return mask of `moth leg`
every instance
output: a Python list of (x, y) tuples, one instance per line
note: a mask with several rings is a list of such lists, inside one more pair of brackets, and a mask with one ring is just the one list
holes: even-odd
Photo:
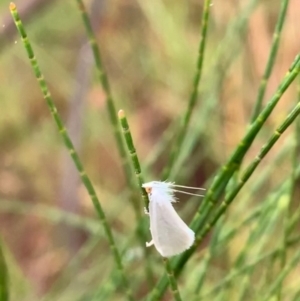
[(152, 239), (150, 242), (146, 242), (146, 247), (149, 247), (153, 245), (154, 243), (154, 242)]
[(149, 212), (145, 206), (144, 208), (144, 213), (147, 215), (149, 215)]

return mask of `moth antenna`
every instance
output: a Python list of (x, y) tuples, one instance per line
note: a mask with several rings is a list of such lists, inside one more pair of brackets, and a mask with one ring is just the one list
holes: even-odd
[(205, 188), (195, 187), (185, 186), (181, 185), (177, 185), (173, 183), (169, 183), (170, 186), (173, 187), (184, 188), (188, 189), (201, 190), (206, 190)]
[(204, 197), (204, 195), (191, 193), (179, 190), (173, 189), (171, 189), (175, 192), (180, 193), (193, 196)]

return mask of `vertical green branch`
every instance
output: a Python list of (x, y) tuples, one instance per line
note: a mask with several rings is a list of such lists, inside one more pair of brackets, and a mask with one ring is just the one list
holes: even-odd
[(173, 296), (174, 300), (176, 301), (180, 301), (182, 300), (178, 289), (177, 282), (174, 276), (174, 273), (171, 266), (170, 262), (168, 258), (163, 258), (164, 263), (167, 274), (169, 281)]
[(102, 61), (100, 50), (96, 41), (96, 38), (94, 34), (88, 14), (87, 14), (85, 6), (82, 0), (76, 0), (79, 9), (81, 13), (83, 22), (85, 27), (88, 38), (92, 51), (95, 62), (96, 69), (98, 78), (101, 84), (105, 94), (106, 98), (106, 105), (110, 120), (114, 133), (122, 163), (126, 179), (128, 185), (131, 186), (131, 172), (126, 153), (125, 147), (123, 142), (122, 137), (118, 124), (118, 120), (113, 98), (111, 92), (109, 83)]
[[(149, 200), (146, 191), (141, 187), (144, 182), (141, 172), (141, 169), (139, 161), (133, 141), (129, 126), (123, 109), (118, 112), (118, 116), (123, 133), (125, 142), (126, 142), (128, 150), (130, 155), (133, 168), (135, 172), (136, 177), (138, 186), (144, 203), (145, 208), (148, 208)], [(140, 221), (138, 224), (138, 232), (141, 243), (144, 249), (144, 254), (146, 265), (147, 277), (150, 282), (154, 284), (154, 278), (152, 268), (148, 259), (149, 257), (149, 251), (145, 247), (146, 237), (144, 229), (144, 224), (141, 218), (141, 213), (140, 206), (138, 206), (139, 215), (140, 217)]]
[[(142, 197), (144, 201), (145, 207), (148, 208), (149, 200), (146, 191), (141, 187), (144, 182), (141, 173), (141, 169), (139, 161), (133, 141), (132, 137), (125, 113), (123, 110), (120, 110), (118, 115), (123, 132), (124, 136), (127, 146), (129, 152), (132, 160), (132, 164), (137, 178), (138, 184), (140, 188)], [(177, 301), (181, 301), (181, 299), (178, 288), (176, 280), (169, 261), (167, 258), (163, 258), (163, 260), (168, 277), (170, 284), (174, 300)]]
[(132, 137), (127, 120), (125, 114), (123, 110), (120, 110), (118, 114), (119, 119), (123, 133), (124, 137), (131, 159), (132, 164), (134, 169), (138, 184), (144, 203), (145, 207), (148, 208), (149, 201), (148, 196), (146, 192), (142, 187), (142, 185), (144, 182), (143, 178), (141, 174), (141, 169), (139, 161), (133, 141)]
[(265, 94), (266, 87), (270, 76), (274, 65), (277, 53), (280, 40), (280, 37), (284, 22), (289, 1), (290, 0), (282, 0), (281, 3), (281, 7), (278, 19), (273, 36), (272, 44), (265, 70), (259, 86), (257, 98), (255, 104), (251, 118), (251, 123), (253, 123), (259, 114), (262, 108), (263, 99)]
[(64, 125), (55, 105), (43, 75), (41, 71), (24, 27), (21, 21), (15, 4), (11, 3), (9, 8), (22, 40), (36, 78), (39, 83), (42, 93), (58, 129), (59, 132), (80, 175), (82, 181), (93, 203), (96, 212), (103, 227), (113, 254), (114, 260), (121, 277), (123, 286), (126, 291), (127, 300), (134, 301), (132, 294), (127, 277), (126, 278), (121, 257), (118, 249), (115, 243), (111, 229), (107, 221), (106, 217), (91, 181), (85, 171), (78, 155), (74, 148), (73, 144)]
[(187, 109), (183, 118), (182, 124), (178, 132), (178, 135), (171, 151), (168, 163), (163, 171), (162, 179), (168, 179), (172, 170), (174, 164), (178, 156), (183, 142), (190, 122), (191, 117), (197, 101), (199, 84), (201, 79), (204, 54), (207, 32), (211, 0), (205, 0), (204, 5), (202, 16), (201, 27), (201, 35), (199, 47), (196, 71), (194, 78), (192, 92), (190, 96)]

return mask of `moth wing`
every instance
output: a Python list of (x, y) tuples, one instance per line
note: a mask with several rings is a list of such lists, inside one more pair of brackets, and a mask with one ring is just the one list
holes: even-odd
[(172, 205), (170, 201), (159, 201), (151, 199), (149, 210), (150, 210), (150, 229), (155, 246), (159, 253), (164, 257), (168, 257), (173, 256), (182, 252), (191, 247), (195, 239), (195, 235), (193, 231), (184, 223), (175, 210)]

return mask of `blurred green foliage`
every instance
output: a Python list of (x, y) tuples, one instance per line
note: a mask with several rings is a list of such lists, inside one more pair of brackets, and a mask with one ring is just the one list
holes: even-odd
[[(43, 99), (9, 12), (9, 0), (0, 2), (1, 28), (0, 67), (0, 193), (1, 235), (4, 242), (4, 256), (9, 275), (10, 300), (125, 300), (124, 292), (103, 229), (96, 219), (92, 204), (63, 145)], [(162, 180), (161, 174), (166, 165), (191, 93), (196, 69), (203, 2), (195, 1), (85, 1), (87, 6), (117, 110), (125, 109), (145, 181)], [(275, 144), (217, 224), (188, 261), (177, 283), (183, 300), (299, 300), (299, 169), (299, 131), (293, 124)], [(19, 12), (59, 113), (67, 126), (86, 171), (91, 178), (122, 257), (126, 275), (136, 300), (148, 297), (165, 272), (159, 255), (153, 247), (144, 258), (144, 249), (138, 236), (140, 229), (136, 230), (138, 222), (130, 201), (143, 203), (138, 187), (129, 187), (126, 183), (113, 132), (105, 106), (105, 94), (99, 82), (76, 1), (44, 1), (45, 5), (37, 9), (32, 2), (21, 1)], [(268, 60), (274, 33), (282, 5), (289, 2), (270, 78), (267, 82), (263, 107), (273, 95), (299, 50), (297, 15), (298, 0), (230, 1), (215, 0), (211, 2), (202, 78), (200, 82), (198, 99), (181, 151), (168, 180), (185, 185), (209, 187), (216, 172), (229, 158), (248, 129), (263, 74)], [(299, 100), (295, 82), (287, 90), (257, 136), (223, 195), (229, 196), (246, 166), (253, 160), (263, 145)], [(192, 221), (201, 200), (181, 197), (176, 209), (185, 222)], [(172, 291), (167, 291), (161, 300), (172, 300)], [(147, 264), (153, 271), (153, 280), (147, 272)], [(1, 268), (1, 290), (4, 276), (5, 269)]]

